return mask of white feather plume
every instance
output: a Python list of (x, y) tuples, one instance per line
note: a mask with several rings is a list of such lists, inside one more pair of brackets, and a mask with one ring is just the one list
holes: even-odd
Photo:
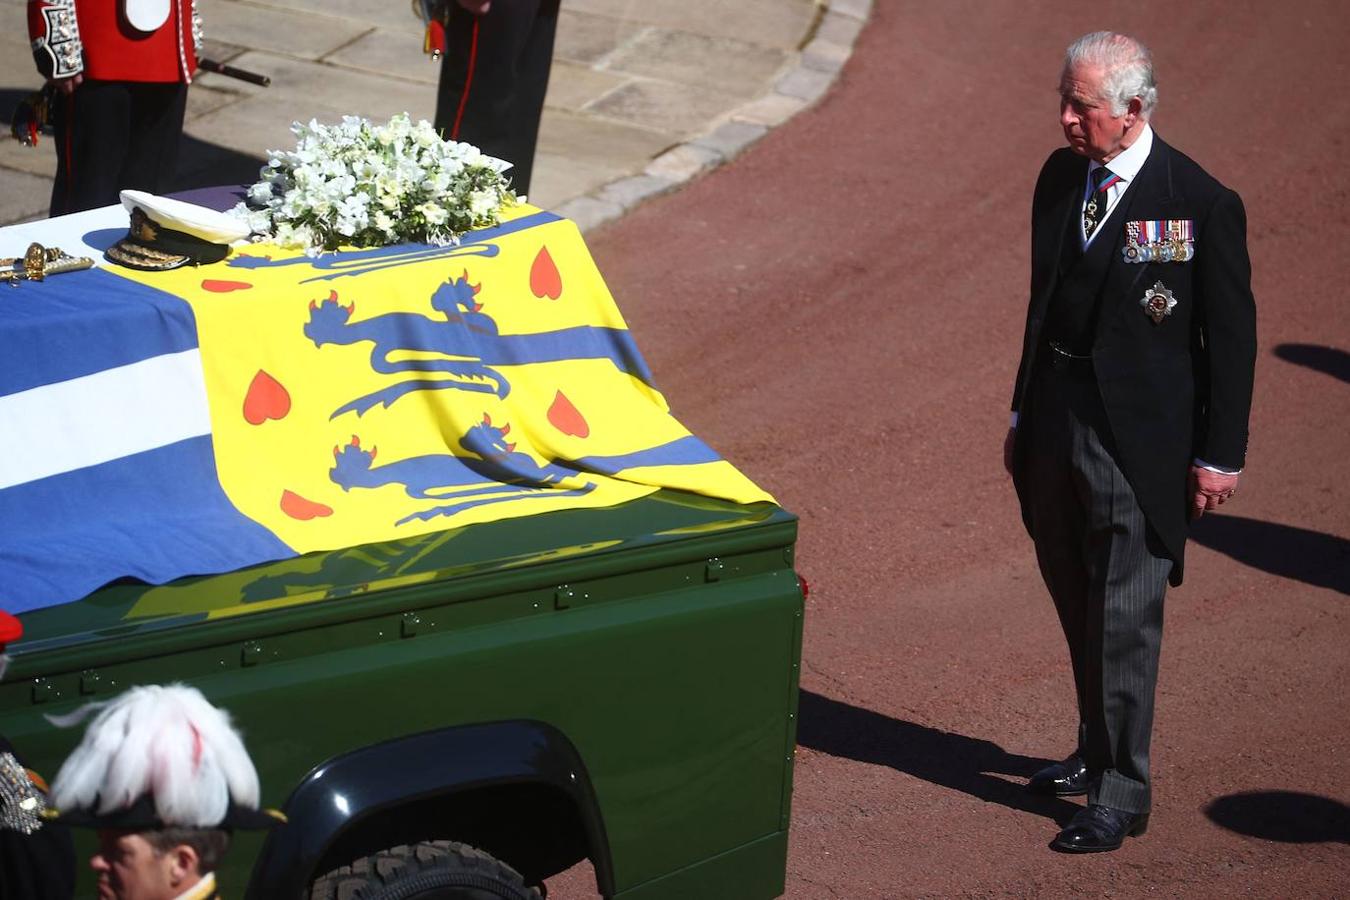
[(52, 785), (52, 799), (58, 809), (92, 808), (97, 799), (97, 812), (102, 814), (130, 806), (146, 793), (152, 795), (159, 818), (167, 824), (191, 827), (215, 827), (225, 816), (232, 799), (236, 805), (257, 808), (260, 794), (258, 776), (241, 739), (225, 711), (212, 706), (197, 689), (180, 684), (135, 687), (113, 700), (89, 704), (64, 717), (47, 717), (62, 728), (74, 725), (96, 712), (82, 740), (63, 765)]

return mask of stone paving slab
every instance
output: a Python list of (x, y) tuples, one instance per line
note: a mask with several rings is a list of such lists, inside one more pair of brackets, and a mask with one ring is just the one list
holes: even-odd
[(763, 86), (775, 77), (788, 60), (789, 52), (782, 49), (757, 45), (730, 37), (697, 35), (663, 28), (649, 28), (612, 54), (607, 66), (608, 71), (640, 75), (660, 81), (697, 86), (747, 99), (762, 92)]
[(535, 202), (536, 198), (566, 196), (581, 196), (600, 190), (608, 183), (629, 174), (628, 170), (612, 164), (585, 161), (572, 156), (563, 156), (541, 149), (536, 154), (529, 200)]
[(6, 171), (3, 177), (5, 209), (14, 211), (14, 220), (27, 220), (45, 217), (51, 201), (53, 180), (49, 177), (16, 171)]
[(818, 5), (810, 0), (656, 0), (565, 0), (570, 10), (714, 37), (737, 36), (767, 46), (795, 50), (812, 27)]
[[(434, 115), (435, 89), (428, 85), (411, 83), (389, 77), (372, 77), (367, 73), (321, 61), (312, 61), (281, 56), (263, 51), (249, 51), (232, 60), (232, 64), (244, 69), (268, 74), (281, 89), (260, 87), (212, 73), (203, 73), (198, 80), (203, 85), (223, 90), (234, 90), (247, 99), (223, 112), (230, 118), (241, 106), (256, 116), (259, 130), (269, 134), (287, 130), (296, 115), (294, 111), (308, 104), (327, 109), (342, 110), (347, 114), (385, 119), (404, 111), (416, 118), (430, 118)], [(228, 146), (263, 151), (262, 143), (254, 139), (246, 122), (239, 122), (240, 131), (214, 129), (220, 136), (226, 137)], [(194, 130), (206, 135), (212, 116), (194, 122)], [(301, 115), (299, 120), (306, 121), (312, 117), (325, 121), (337, 121), (317, 114)]]
[(202, 4), (205, 34), (210, 39), (254, 50), (260, 50), (303, 59), (320, 60), (351, 43), (373, 29), (367, 22), (330, 17), (277, 7), (268, 8), (266, 15), (260, 15), (257, 7), (232, 0), (208, 0)]
[(630, 81), (626, 76), (555, 58), (552, 69), (546, 101), (546, 107), (581, 112), (588, 106)]
[(554, 50), (555, 60), (570, 60), (587, 66), (602, 65), (608, 56), (626, 45), (650, 26), (644, 24), (621, 19), (576, 12), (570, 3), (561, 8)]
[(681, 135), (692, 134), (708, 123), (728, 114), (740, 104), (742, 98), (725, 91), (668, 81), (636, 80), (627, 83), (589, 105), (587, 110), (599, 116), (643, 127)]
[(51, 147), (51, 138), (43, 138), (38, 148), (25, 147), (12, 140), (0, 141), (0, 218), (10, 222), (18, 219), (9, 215), (10, 207), (8, 198), (12, 188), (10, 178), (10, 173), (42, 176), (49, 180), (55, 179), (56, 157)]
[[(867, 0), (564, 0), (537, 156), (531, 202), (571, 215), (590, 228), (737, 155), (769, 130), (827, 94), (872, 8)], [(204, 72), (190, 90), (179, 180), (181, 188), (252, 179), (268, 149), (294, 146), (290, 125), (297, 120), (336, 121), (343, 113), (383, 119), (401, 111), (428, 120), (434, 112), (439, 65), (421, 53), (421, 27), (404, 0), (211, 0), (203, 3), (208, 56), (273, 78), (267, 89)], [(7, 139), (0, 140), (0, 224), (42, 216), (56, 162), (51, 140), (32, 150)], [(11, 26), (0, 30), (0, 116), (39, 85), (24, 31), (25, 0), (0, 0), (0, 13)]]
[[(405, 0), (245, 0), (241, 5), (248, 5), (257, 9), (260, 18), (266, 18), (269, 9), (285, 9), (304, 12), (316, 18), (330, 17), (364, 23), (368, 26), (403, 32), (416, 38), (414, 46), (420, 52), (422, 27), (410, 11), (410, 3)], [(239, 0), (207, 0), (203, 5), (204, 13), (208, 18), (207, 28), (210, 28), (209, 19), (216, 4), (223, 2), (239, 2)]]
[(626, 122), (609, 120), (586, 114), (546, 107), (540, 123), (540, 150), (570, 159), (576, 159), (595, 165), (623, 166), (625, 162), (636, 159), (649, 160), (679, 140), (680, 133), (636, 126)]
[(233, 103), (238, 102), (242, 95), (236, 91), (210, 87), (203, 84), (195, 84), (188, 94), (187, 107), (184, 120), (189, 123), (203, 116), (208, 115)]
[(419, 41), (403, 32), (385, 29), (372, 29), (327, 56), (325, 61), (334, 65), (363, 71), (375, 76), (395, 76), (429, 85), (433, 102), (441, 65), (422, 52)]

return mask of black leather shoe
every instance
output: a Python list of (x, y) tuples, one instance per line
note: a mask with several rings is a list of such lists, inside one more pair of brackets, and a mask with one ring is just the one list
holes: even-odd
[(1027, 784), (1027, 790), (1033, 793), (1060, 796), (1073, 796), (1086, 794), (1089, 780), (1088, 770), (1083, 760), (1076, 755), (1046, 767), (1034, 774)]
[(1149, 817), (1148, 813), (1131, 813), (1096, 804), (1091, 804), (1075, 815), (1051, 844), (1052, 848), (1060, 851), (1078, 853), (1112, 851), (1120, 848), (1126, 836), (1142, 836), (1146, 831)]

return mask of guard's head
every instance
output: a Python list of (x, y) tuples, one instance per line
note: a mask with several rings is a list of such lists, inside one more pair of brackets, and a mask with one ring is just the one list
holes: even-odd
[(242, 741), (225, 712), (211, 705), (195, 688), (179, 685), (136, 687), (110, 701), (88, 705), (65, 717), (49, 717), (60, 726), (76, 725), (95, 713), (79, 745), (66, 760), (52, 785), (53, 814), (59, 822), (98, 829), (99, 849), (89, 862), (98, 877), (99, 897), (123, 900), (169, 900), (182, 894), (215, 869), (228, 846), (230, 832), (237, 828), (267, 828), (281, 820), (280, 814), (259, 809), (259, 779)]
[(1077, 153), (1102, 162), (1108, 161), (1132, 143), (1151, 116), (1157, 102), (1157, 91), (1150, 52), (1145, 46), (1133, 38), (1115, 32), (1093, 32), (1080, 38), (1067, 48), (1060, 80), (1060, 122), (1070, 146)]
[(96, 877), (99, 900), (172, 900), (179, 897), (216, 869), (229, 845), (230, 833), (222, 829), (163, 828), (138, 832), (114, 829), (98, 829), (98, 850), (89, 860)]

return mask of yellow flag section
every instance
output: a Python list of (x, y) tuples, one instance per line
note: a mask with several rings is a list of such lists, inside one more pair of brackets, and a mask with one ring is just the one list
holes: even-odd
[(457, 247), (436, 248), (415, 245), (328, 254), (312, 259), (266, 244), (236, 249), (224, 263), (163, 273), (117, 272), (185, 299), (196, 315), (220, 481), (231, 502), (298, 552), (337, 548), (546, 511), (620, 504), (665, 486), (743, 502), (772, 499), (672, 418), (574, 224), (531, 207), (520, 206), (497, 228), (471, 234)]

